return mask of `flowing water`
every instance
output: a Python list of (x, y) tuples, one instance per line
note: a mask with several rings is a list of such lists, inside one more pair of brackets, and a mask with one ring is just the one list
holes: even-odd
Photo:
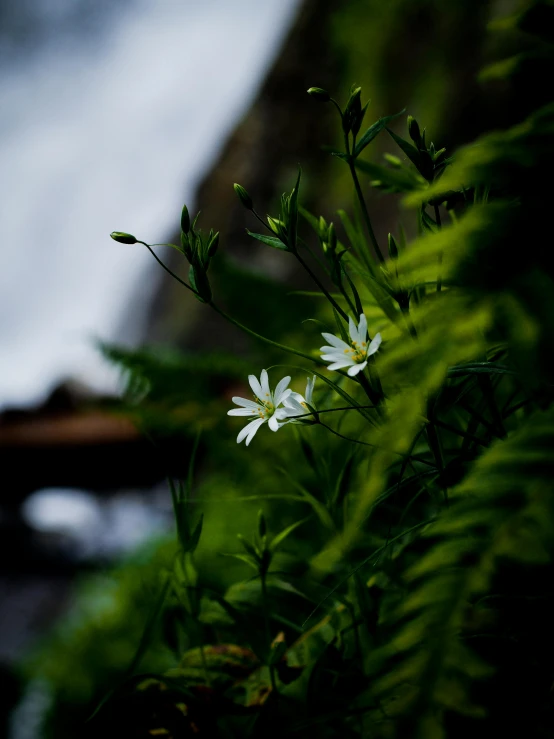
[[(0, 187), (0, 407), (28, 405), (41, 401), (60, 380), (73, 376), (99, 390), (112, 390), (116, 378), (94, 349), (94, 338), (131, 343), (137, 338), (144, 311), (156, 283), (151, 258), (143, 247), (116, 244), (108, 237), (111, 230), (128, 230), (149, 243), (163, 241), (178, 225), (182, 202), (191, 202), (196, 184), (255, 93), (292, 20), (299, 0), (17, 0), (0, 1), (0, 160), (3, 166)], [(124, 321), (131, 298), (136, 301), (137, 291), (144, 300), (134, 307), (134, 326)]]

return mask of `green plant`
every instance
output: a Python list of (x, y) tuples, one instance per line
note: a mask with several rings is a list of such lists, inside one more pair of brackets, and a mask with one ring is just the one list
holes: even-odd
[[(186, 484), (171, 484), (180, 546), (166, 594), (175, 607), (174, 667), (163, 672), (134, 675), (100, 710), (95, 720), (107, 727), (141, 706), (132, 723), (137, 735), (253, 737), (437, 737), (487, 736), (510, 732), (532, 737), (553, 737), (554, 644), (550, 623), (553, 612), (554, 507), (553, 503), (554, 267), (546, 231), (551, 188), (543, 176), (554, 168), (554, 105), (542, 106), (517, 126), (487, 134), (452, 157), (431, 142), (412, 115), (407, 117), (407, 139), (392, 129), (399, 114), (380, 118), (361, 133), (367, 109), (356, 86), (343, 107), (321, 88), (309, 88), (315, 103), (331, 104), (339, 115), (345, 148), (330, 152), (349, 168), (356, 206), (353, 218), (341, 209), (337, 225), (310, 213), (301, 206), (301, 173), (282, 200), (279, 215), (262, 218), (245, 187), (234, 185), (239, 201), (267, 231), (249, 235), (265, 246), (286, 252), (308, 272), (318, 290), (304, 294), (329, 346), (286, 344), (243, 325), (216, 302), (210, 269), (218, 242), (217, 232), (204, 236), (183, 208), (180, 245), (171, 244), (189, 263), (190, 284), (162, 265), (197, 298), (279, 356), (294, 355), (305, 363), (280, 366), (310, 374), (305, 394), (290, 390), (287, 375), (272, 392), (266, 370), (248, 377), (255, 400), (234, 396), (234, 415), (254, 418), (236, 440), (255, 441), (247, 451), (236, 447), (236, 459), (253, 459), (241, 467), (248, 500), (277, 501), (270, 515), (260, 511), (253, 537), (238, 536), (245, 552), (230, 554), (251, 569), (251, 577), (218, 593), (202, 572), (202, 518), (190, 519), (193, 489), (192, 469)], [(378, 241), (364, 193), (368, 186), (404, 197), (417, 237), (409, 243), (401, 226), (383, 244)], [(129, 373), (129, 400), (147, 425), (149, 402), (159, 408), (164, 386), (149, 380), (163, 369), (152, 357), (133, 358), (107, 350)], [(537, 35), (542, 55), (551, 39), (543, 27), (553, 14), (551, 4), (536, 3), (504, 24)], [(365, 159), (372, 140), (385, 133), (399, 150), (378, 164)], [(268, 492), (270, 465), (282, 452), (278, 486)], [(283, 508), (294, 503), (294, 521), (280, 522)], [(132, 235), (114, 232), (112, 238), (126, 244), (138, 242)]]

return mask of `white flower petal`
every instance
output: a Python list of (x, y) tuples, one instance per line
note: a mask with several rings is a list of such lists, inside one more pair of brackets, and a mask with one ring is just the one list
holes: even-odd
[(259, 408), (259, 404), (251, 400), (235, 396), (231, 399), (235, 404), (246, 408), (250, 408), (255, 409)]
[(264, 368), (261, 373), (260, 380), (261, 388), (263, 395), (263, 399), (260, 395), (260, 399), (267, 400), (271, 399), (271, 393), (269, 385), (268, 374)]
[(246, 447), (248, 445), (258, 429), (266, 421), (260, 418), (256, 419), (245, 426), (240, 432), (237, 438), (237, 443), (239, 443), (246, 438)]
[(306, 401), (311, 405), (312, 405), (313, 392), (316, 378), (317, 377), (313, 375), (307, 378), (307, 382), (306, 386), (305, 397)]
[(362, 344), (362, 343), (367, 341), (367, 320), (364, 313), (360, 314), (360, 319), (358, 327), (358, 343)]
[(323, 338), (331, 345), (339, 349), (349, 348), (348, 344), (340, 338), (332, 334), (328, 333), (322, 333)]
[(353, 377), (363, 370), (366, 366), (367, 365), (367, 361), (354, 365), (347, 370), (347, 374), (351, 377)]
[(251, 388), (255, 396), (262, 399), (262, 388), (257, 378), (253, 375), (249, 375), (248, 380)]
[(358, 340), (358, 334), (356, 325), (354, 321), (350, 316), (349, 318), (349, 334), (352, 340), (352, 341), (357, 342)]
[(343, 348), (340, 348), (332, 346), (323, 346), (319, 348), (322, 353), (330, 353), (335, 354), (338, 356), (349, 353), (353, 350), (345, 344)]
[(259, 411), (255, 409), (245, 408), (238, 408), (227, 411), (227, 415), (234, 416), (249, 416), (258, 415)]
[(274, 432), (275, 432), (280, 428), (279, 419), (274, 413), (268, 421), (268, 425), (270, 429)]
[(301, 395), (301, 400), (294, 398), (289, 398), (286, 405), (286, 409), (291, 411), (290, 415), (302, 415), (310, 412), (308, 410), (302, 403), (304, 400)]
[(381, 334), (378, 332), (370, 343), (367, 356), (369, 357), (377, 352), (380, 346), (382, 341)]
[(293, 401), (298, 401), (296, 402), (300, 403), (304, 402), (304, 397), (299, 393), (293, 391), (290, 394), (286, 399), (284, 403), (286, 407), (291, 405)]
[(333, 352), (335, 353), (323, 354), (322, 353), (321, 358), (325, 361), (346, 361), (353, 362), (351, 353), (347, 354), (343, 352)]
[(356, 364), (352, 361), (354, 360), (341, 360), (343, 361), (338, 361), (332, 364), (328, 365), (327, 369), (330, 370), (336, 370), (341, 369), (345, 367), (356, 366)]
[(287, 376), (280, 380), (275, 389), (274, 394), (274, 405), (277, 406), (281, 403), (286, 392), (288, 386), (291, 380), (291, 376)]

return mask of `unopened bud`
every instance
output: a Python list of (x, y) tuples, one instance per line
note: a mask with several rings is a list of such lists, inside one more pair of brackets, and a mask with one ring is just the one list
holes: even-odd
[(337, 244), (337, 240), (335, 228), (333, 223), (330, 223), (328, 230), (328, 236), (327, 238), (330, 250), (334, 252), (336, 249)]
[(330, 100), (330, 96), (328, 92), (322, 88), (316, 87), (312, 87), (307, 90), (308, 94), (317, 100), (321, 102), (327, 102)]
[(185, 204), (182, 209), (181, 220), (181, 229), (184, 234), (188, 234), (190, 230), (190, 218), (188, 210)]
[(357, 87), (352, 90), (350, 97), (346, 106), (345, 113), (350, 114), (353, 118), (357, 118), (357, 117), (361, 112), (361, 87)]
[(115, 231), (110, 234), (111, 238), (120, 243), (128, 244), (132, 244), (137, 243), (137, 239), (133, 235), (123, 232), (117, 232)]
[(209, 260), (215, 255), (217, 250), (219, 242), (219, 232), (216, 232), (210, 239), (208, 245), (207, 251)]
[(287, 231), (284, 223), (277, 219), (267, 216), (267, 220), (270, 228), (281, 240), (286, 240), (287, 236)]
[(421, 144), (421, 132), (418, 124), (416, 120), (412, 116), (408, 116), (407, 120), (408, 130), (411, 139), (417, 144)]
[(250, 196), (243, 186), (237, 183), (234, 183), (233, 188), (239, 199), (241, 203), (245, 208), (249, 210), (253, 210), (253, 202)]
[(318, 226), (318, 232), (321, 239), (324, 239), (327, 235), (328, 227), (326, 222), (322, 215), (321, 217), (320, 215)]
[(402, 162), (399, 157), (386, 153), (383, 156), (384, 158), (392, 167), (397, 168), (401, 168), (402, 166)]

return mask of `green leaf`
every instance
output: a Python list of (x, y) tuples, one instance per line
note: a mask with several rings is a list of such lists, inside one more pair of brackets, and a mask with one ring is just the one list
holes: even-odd
[(304, 501), (311, 506), (323, 525), (325, 527), (332, 531), (335, 529), (335, 525), (331, 516), (325, 505), (314, 496), (283, 467), (276, 467), (300, 493)]
[(236, 553), (221, 553), (221, 556), (230, 557), (236, 559), (245, 563), (252, 567), (258, 573), (258, 562), (252, 557), (246, 554)]
[(255, 233), (252, 232), (247, 229), (247, 232), (250, 236), (267, 245), (281, 250), (289, 251), (289, 248), (278, 238)]
[(390, 121), (401, 115), (406, 111), (404, 109), (398, 113), (383, 117), (369, 127), (361, 137), (357, 143), (353, 153), (356, 158), (370, 142), (374, 140), (379, 133), (385, 128)]
[(237, 537), (249, 555), (250, 555), (256, 560), (259, 558), (260, 554), (254, 546), (241, 534), (237, 534)]
[(387, 131), (396, 143), (417, 168), (420, 172), (423, 165), (423, 162), (421, 154), (417, 148), (396, 134), (390, 129), (387, 126)]
[(460, 365), (449, 368), (447, 373), (449, 377), (462, 376), (476, 374), (497, 374), (518, 376), (515, 371), (504, 365), (486, 362), (480, 363), (469, 363), (465, 365)]
[(191, 553), (195, 551), (198, 545), (202, 531), (203, 527), (203, 519), (204, 515), (202, 512), (198, 521), (194, 529), (190, 538), (188, 548), (188, 549), (184, 551), (192, 552)]
[(381, 183), (379, 186), (387, 192), (394, 193), (404, 193), (422, 189), (426, 187), (426, 182), (420, 175), (412, 170), (404, 168), (391, 168), (375, 164), (362, 160), (356, 160), (356, 168)]
[(269, 550), (272, 552), (276, 551), (280, 544), (297, 528), (301, 525), (305, 523), (310, 518), (306, 518), (292, 524), (275, 536), (269, 544)]

